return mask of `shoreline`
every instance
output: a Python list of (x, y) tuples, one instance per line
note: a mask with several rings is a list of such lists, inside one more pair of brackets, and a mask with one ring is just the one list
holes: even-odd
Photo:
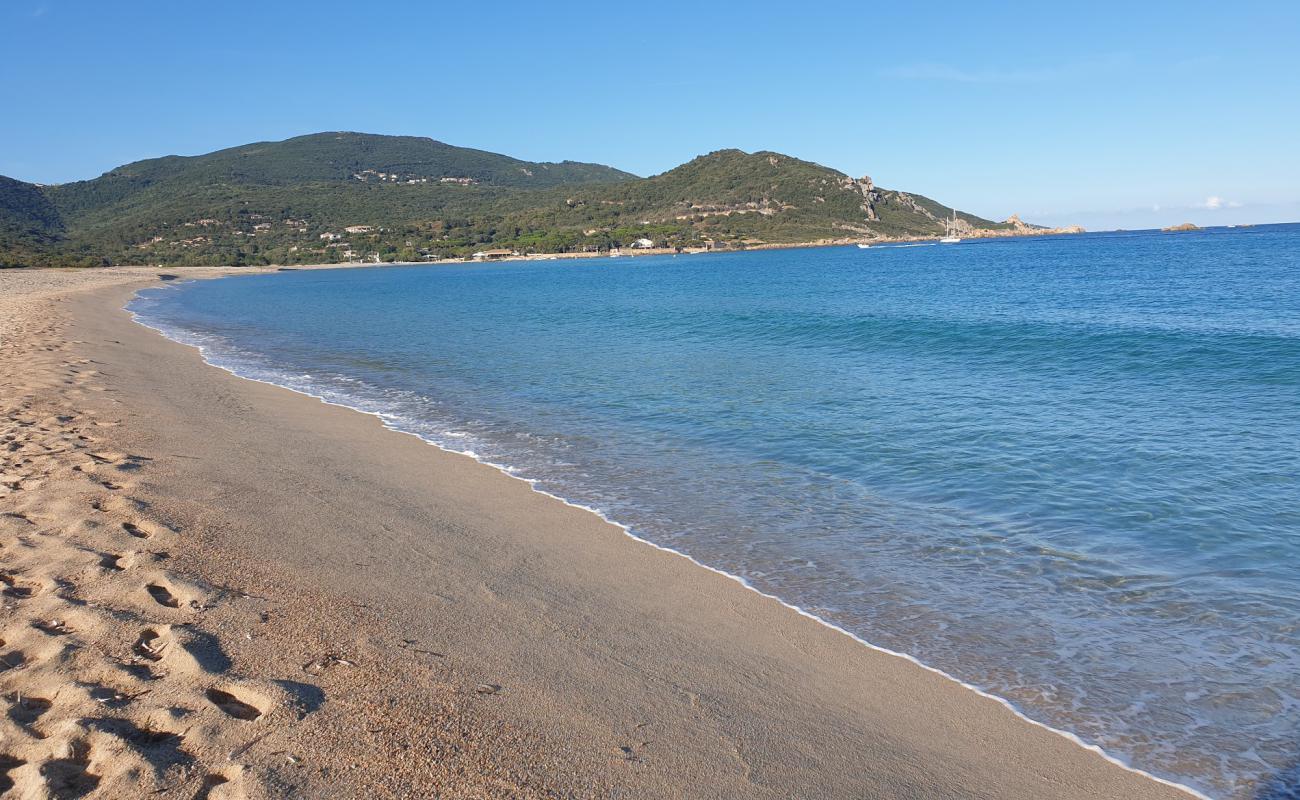
[(780, 605), (875, 652), (901, 659), (983, 697), (1000, 704), (1022, 721), (1052, 733), (1087, 751), (1097, 754), (1110, 763), (1127, 771), (1180, 791), (1199, 800), (1212, 800), (1208, 796), (1189, 786), (1157, 776), (1105, 751), (1101, 746), (1087, 742), (1071, 731), (1060, 729), (1032, 718), (1008, 700), (965, 681), (910, 654), (872, 643), (861, 636), (781, 598), (756, 587), (740, 576), (702, 562), (686, 552), (657, 543), (638, 534), (629, 526), (611, 517), (602, 509), (578, 502), (538, 487), (541, 480), (519, 474), (513, 466), (485, 460), (471, 451), (457, 450), (392, 424), (383, 414), (366, 410), (272, 381), (241, 374), (236, 369), (211, 362), (206, 346), (179, 340), (142, 320), (139, 314), (129, 309), (130, 302), (137, 298), (136, 292), (122, 309), (137, 324), (178, 345), (194, 349), (208, 366), (240, 379), (274, 387), (317, 402), (374, 418), (388, 431), (411, 437), (448, 455), (464, 457), (497, 471), (502, 477), (521, 482), (536, 494), (593, 515), (635, 542), (684, 559), (694, 566), (731, 580), (750, 592)]
[[(230, 274), (253, 274), (259, 272), (404, 266), (428, 266), (454, 264), (498, 263), (559, 260), (603, 259), (611, 257), (608, 251), (573, 251), (557, 253), (530, 253), (478, 260), (468, 256), (426, 261), (400, 262), (349, 261), (345, 262), (319, 262), (218, 267), (178, 264), (157, 265), (139, 264), (116, 264), (110, 267), (54, 266), (26, 266), (9, 268), (16, 270), (45, 270), (68, 271), (115, 269), (120, 270), (144, 269), (193, 271), (198, 270), (226, 271)], [(852, 247), (858, 244), (870, 244), (872, 248), (914, 244), (940, 244), (939, 236), (869, 238), (853, 237), (797, 242), (767, 242), (739, 248), (701, 249), (685, 249), (679, 252), (671, 248), (622, 248), (616, 258), (658, 256), (721, 255), (770, 250), (815, 249), (838, 247)], [(1071, 236), (1089, 233), (1112, 233), (1125, 231), (1078, 231), (1063, 229), (1049, 229), (1038, 232), (990, 233), (963, 236), (963, 241), (980, 242), (1010, 239), (1031, 239), (1052, 236)]]
[[(170, 556), (214, 584), (270, 570), (270, 583), (334, 601), (325, 608), (361, 602), (373, 631), (371, 667), (410, 648), (379, 642), (381, 630), (437, 639), (440, 651), (462, 653), (451, 677), (440, 666), (435, 682), (469, 685), (455, 674), (505, 673), (511, 681), (452, 693), (473, 707), (498, 696), (482, 725), (521, 731), (538, 762), (567, 768), (529, 772), (536, 780), (557, 779), (577, 796), (611, 796), (600, 785), (647, 796), (680, 796), (686, 786), (720, 796), (851, 796), (865, 791), (880, 796), (1097, 797), (1187, 797), (1191, 791), (1128, 767), (1071, 737), (1021, 716), (1010, 705), (909, 658), (875, 646), (679, 553), (643, 540), (594, 511), (543, 492), (526, 480), (410, 435), (396, 438), (375, 416), (215, 368), (196, 351), (131, 320), (121, 304), (150, 281), (142, 273), (136, 283), (75, 294), (68, 324), (78, 354), (102, 365), (104, 392), (71, 398), (93, 410), (108, 398), (143, 419), (111, 427), (136, 452), (148, 452), (159, 474), (150, 504), (198, 542), (177, 542)], [(646, 716), (655, 732), (649, 742), (632, 743), (617, 720)], [(256, 795), (257, 779), (275, 774), (253, 749), (244, 785)], [(377, 701), (421, 683), (398, 675), (395, 682), (366, 688)], [(323, 708), (304, 718), (308, 727), (342, 700), (326, 685)], [(296, 625), (331, 627), (329, 612), (298, 617)], [(517, 754), (488, 747), (488, 762), (509, 766)], [(364, 551), (338, 521), (354, 518), (347, 526), (370, 536)], [(621, 739), (613, 757), (587, 746)], [(267, 666), (251, 656), (243, 666), (250, 674)], [(359, 559), (366, 579), (341, 561)], [(395, 767), (382, 753), (376, 768)]]

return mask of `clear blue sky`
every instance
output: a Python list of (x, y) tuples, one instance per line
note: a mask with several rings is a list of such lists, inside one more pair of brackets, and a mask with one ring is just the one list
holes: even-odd
[(46, 183), (93, 177), (120, 163), (167, 154), (196, 154), (233, 145), (325, 130), (421, 135), (534, 160), (573, 159), (608, 163), (646, 176), (716, 148), (773, 149), (924, 194), (984, 216), (1103, 227), (1137, 227), (1166, 223), (1300, 220), (1300, 2), (1214, 3), (969, 3), (851, 2), (643, 3), (237, 2), (0, 0), (0, 174)]

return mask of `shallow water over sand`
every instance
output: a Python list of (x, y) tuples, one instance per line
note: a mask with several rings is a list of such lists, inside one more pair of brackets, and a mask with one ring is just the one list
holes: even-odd
[(1145, 770), (1226, 797), (1285, 797), (1300, 756), (1300, 225), (1185, 234), (1112, 234), (900, 248), (794, 250), (739, 254), (284, 273), (187, 284), (149, 291), (132, 305), (144, 322), (204, 348), (214, 364), (382, 415), (391, 425), (537, 480), (540, 488), (600, 510), (656, 543), (676, 548), (880, 645), (903, 652), (1007, 699), (1032, 718), (1070, 731)]

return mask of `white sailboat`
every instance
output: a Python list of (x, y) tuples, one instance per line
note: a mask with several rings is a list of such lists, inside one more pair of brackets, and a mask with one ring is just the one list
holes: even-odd
[(958, 226), (956, 212), (954, 208), (951, 221), (945, 220), (945, 236), (940, 239), (940, 243), (947, 244), (959, 243), (963, 240), (957, 234), (959, 229)]

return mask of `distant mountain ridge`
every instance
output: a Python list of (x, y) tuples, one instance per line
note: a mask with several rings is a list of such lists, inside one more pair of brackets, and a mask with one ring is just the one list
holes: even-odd
[[(556, 163), (529, 162), (481, 150), (459, 147), (422, 137), (380, 135), (346, 132), (309, 134), (277, 142), (259, 142), (192, 157), (170, 156), (136, 162), (113, 169), (99, 179), (153, 182), (175, 179), (289, 185), (312, 181), (383, 180), (437, 180), (443, 178), (464, 178), (477, 183), (524, 188), (540, 188), (573, 183), (627, 181), (637, 176), (607, 166), (568, 161)], [(78, 184), (64, 184), (58, 191)]]
[[(605, 165), (578, 162), (538, 163), (417, 137), (331, 132), (245, 145), (193, 157), (169, 156), (126, 164), (94, 179), (44, 187), (0, 177), (0, 264), (251, 264), (420, 259), (463, 255), (488, 246), (526, 252), (561, 252), (626, 246), (641, 240), (668, 247), (747, 247), (779, 243), (937, 235), (954, 210), (922, 196), (876, 187), (869, 178), (855, 179), (820, 165), (772, 152), (717, 151), (647, 179)], [(999, 223), (955, 211), (963, 230), (1002, 235), (1035, 231), (1017, 220)]]

